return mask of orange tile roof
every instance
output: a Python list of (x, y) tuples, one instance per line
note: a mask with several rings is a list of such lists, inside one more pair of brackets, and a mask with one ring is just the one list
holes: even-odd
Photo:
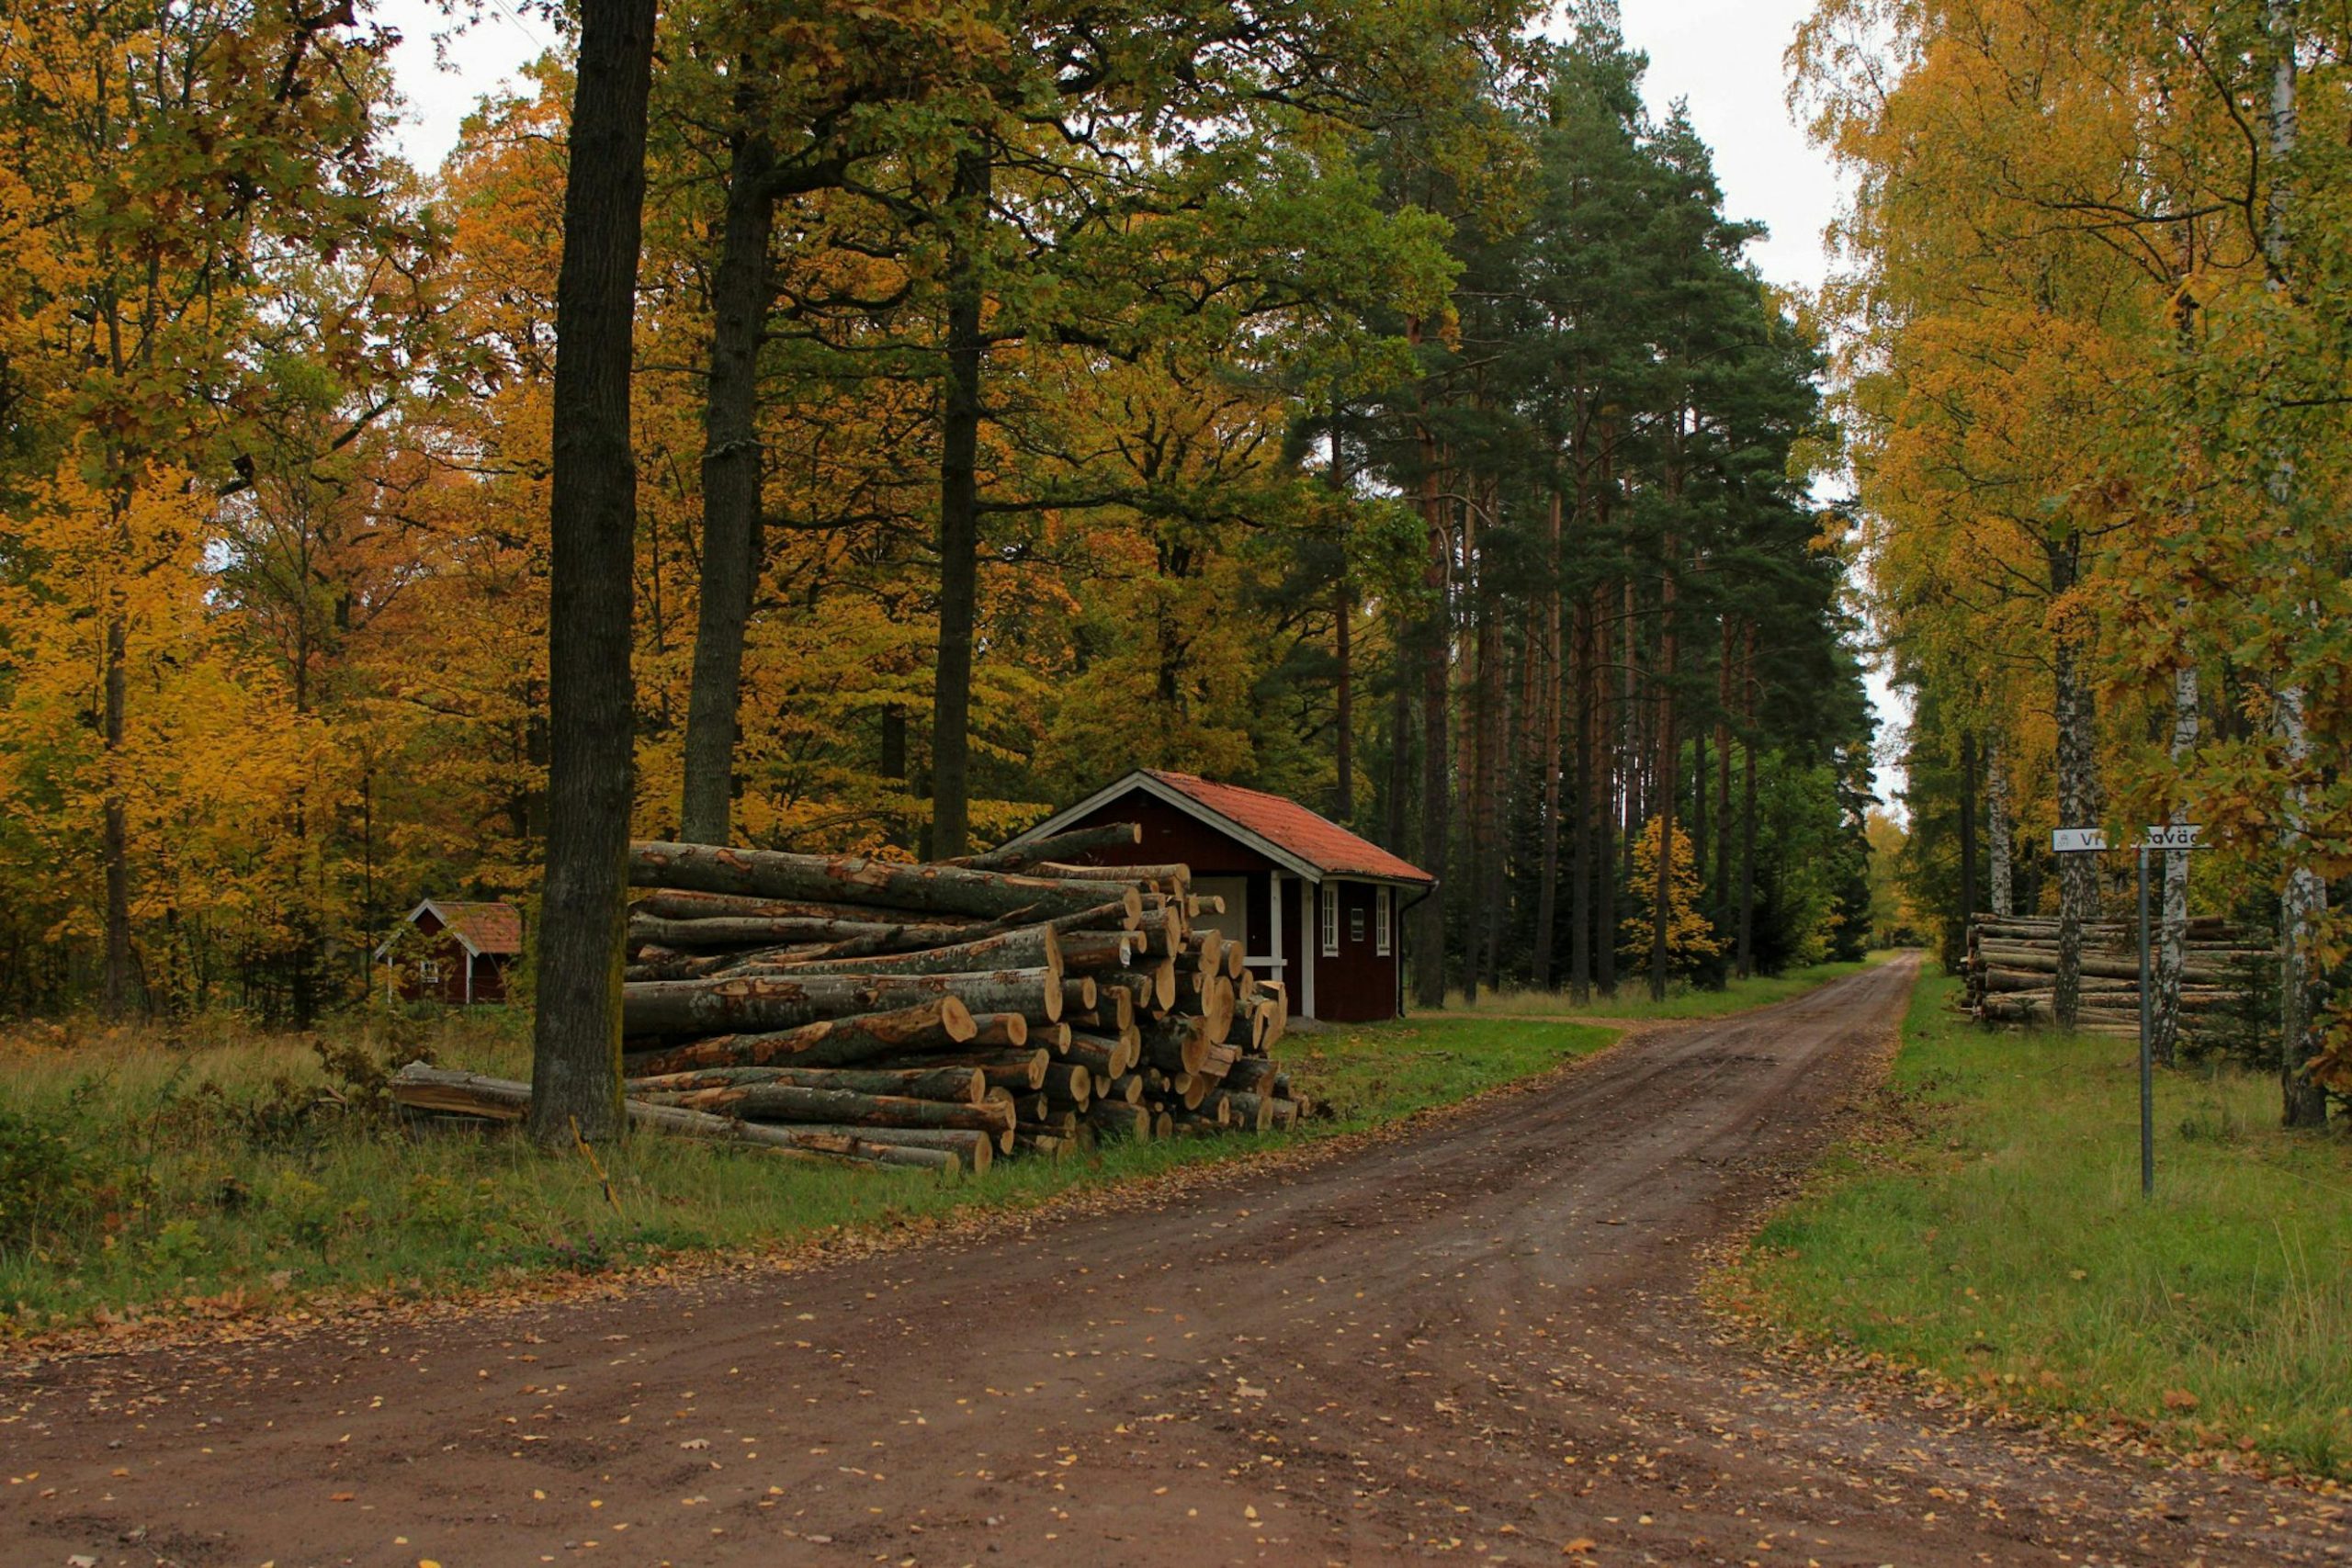
[(522, 947), (522, 922), (518, 909), (503, 902), (461, 902), (431, 900), (431, 908), (442, 917), (451, 933), (459, 935), (478, 953), (499, 954), (519, 954)]
[(1433, 885), (1432, 875), (1293, 800), (1272, 794), (1219, 783), (1179, 773), (1147, 768), (1140, 771), (1211, 811), (1275, 844), (1328, 874), (1367, 876)]

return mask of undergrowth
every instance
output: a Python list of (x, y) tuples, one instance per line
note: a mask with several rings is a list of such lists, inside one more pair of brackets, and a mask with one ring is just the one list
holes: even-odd
[[(1280, 1140), (1272, 1135), (1118, 1145), (1057, 1163), (1002, 1161), (979, 1179), (944, 1185), (922, 1174), (789, 1163), (751, 1148), (641, 1134), (600, 1154), (611, 1194), (584, 1157), (539, 1155), (510, 1129), (403, 1122), (384, 1093), (389, 1072), (413, 1058), (508, 1077), (527, 1076), (527, 1021), (480, 1008), (468, 1013), (379, 1015), (313, 1038), (250, 1038), (225, 1028), (163, 1032), (29, 1026), (0, 1039), (0, 1336), (166, 1312), (228, 1314), (278, 1308), (322, 1292), (428, 1295), (564, 1272), (595, 1273), (688, 1250), (755, 1247), (842, 1227), (940, 1214), (958, 1206), (1029, 1204), (1065, 1190), (1234, 1156)], [(1288, 1036), (1279, 1053), (1300, 1083), (1327, 1107), (1308, 1135), (1357, 1130), (1466, 1097), (1598, 1049), (1612, 1036), (1602, 1028), (1444, 1015), (1431, 1020)]]
[(2277, 1079), (2221, 1064), (2158, 1075), (2156, 1196), (2144, 1201), (2139, 1188), (2136, 1049), (2129, 1041), (1981, 1032), (1948, 1006), (1954, 982), (1925, 978), (1916, 990), (1883, 1108), (1871, 1131), (1833, 1155), (1815, 1190), (1769, 1223), (1755, 1240), (1740, 1281), (1748, 1308), (1823, 1345), (1921, 1370), (2000, 1404), (2088, 1422), (2122, 1418), (2159, 1443), (2197, 1454), (2224, 1449), (2315, 1475), (2352, 1477), (2352, 1149), (2339, 1134), (2281, 1132)]

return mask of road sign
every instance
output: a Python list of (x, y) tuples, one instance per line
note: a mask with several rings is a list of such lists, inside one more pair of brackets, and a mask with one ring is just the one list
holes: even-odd
[(2143, 847), (2148, 850), (2161, 852), (2189, 851), (2205, 847), (2199, 840), (2201, 825), (2180, 825), (2177, 826), (2148, 826)]
[(2108, 847), (2107, 835), (2104, 829), (2056, 829), (2052, 830), (2052, 846), (2054, 852), (2063, 853), (2104, 852)]

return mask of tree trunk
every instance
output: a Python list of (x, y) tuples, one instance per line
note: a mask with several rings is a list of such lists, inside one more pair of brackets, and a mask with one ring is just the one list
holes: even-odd
[(1538, 809), (1541, 813), (1541, 869), (1533, 945), (1533, 985), (1542, 991), (1553, 989), (1559, 862), (1559, 813), (1564, 759), (1562, 755), (1562, 704), (1567, 682), (1563, 680), (1563, 615), (1560, 581), (1563, 502), (1555, 488), (1549, 501), (1549, 580), (1545, 591), (1545, 626), (1542, 660), (1544, 673), (1535, 685), (1541, 710), (1541, 739), (1535, 750), (1543, 771)]
[[(1615, 840), (1619, 818), (1626, 705), (1612, 696), (1602, 671), (1595, 671), (1596, 706), (1602, 717), (1594, 736), (1594, 821), (1598, 834), (1591, 866), (1597, 907), (1592, 931), (1597, 986), (1604, 996), (1614, 997), (1617, 987), (1618, 919), (1615, 914), (1619, 880)], [(1599, 595), (1594, 611), (1598, 649), (1623, 648), (1620, 657), (1631, 660), (1632, 624), (1625, 623), (1618, 638), (1610, 637), (1601, 610), (1607, 599)]]
[[(1443, 516), (1434, 435), (1424, 417), (1419, 432), (1422, 510), (1428, 554), (1424, 580), (1431, 603), (1421, 650), (1423, 750), (1420, 810), (1420, 864), (1436, 881), (1417, 907), (1414, 938), (1417, 1003), (1425, 1009), (1442, 1009), (1445, 998), (1445, 921), (1447, 836), (1453, 811), (1449, 776), (1448, 691), (1451, 616), (1448, 603), (1451, 547)], [(1419, 320), (1409, 323), (1408, 337), (1417, 346), (1421, 338)], [(1312, 931), (1301, 931), (1301, 952), (1308, 953)], [(1302, 921), (1312, 919), (1312, 911), (1302, 902)]]
[(1653, 1001), (1663, 1001), (1667, 990), (1675, 823), (1677, 807), (1677, 777), (1679, 767), (1675, 682), (1677, 674), (1678, 650), (1675, 608), (1677, 595), (1676, 541), (1670, 537), (1666, 541), (1665, 568), (1661, 581), (1661, 604), (1656, 788), (1661, 830), (1656, 878), (1648, 981)]
[(1597, 743), (1594, 721), (1595, 654), (1589, 600), (1579, 600), (1576, 615), (1576, 730), (1575, 826), (1570, 872), (1570, 989), (1572, 998), (1580, 1005), (1589, 999), (1592, 981), (1591, 881), (1593, 867), (1594, 793), (1600, 771), (1595, 766), (1594, 752)]
[(1731, 719), (1733, 696), (1733, 678), (1736, 657), (1735, 618), (1727, 615), (1721, 618), (1715, 735), (1717, 778), (1715, 822), (1716, 840), (1714, 896), (1711, 905), (1711, 921), (1722, 940), (1733, 931), (1733, 882), (1734, 845)]
[(2014, 913), (2012, 865), (2014, 829), (2009, 803), (2009, 787), (2004, 739), (1996, 732), (1987, 750), (1985, 790), (1986, 795), (1989, 873), (1989, 910), (1996, 917), (2006, 918)]
[[(2167, 1067), (2176, 1065), (2180, 1030), (2181, 988), (2188, 930), (2188, 888), (2189, 853), (2172, 850), (2165, 857), (2161, 929), (2154, 966), (2150, 1030), (2151, 1054)], [(2186, 771), (2194, 751), (2199, 728), (2198, 669), (2185, 660), (2176, 671), (2174, 687), (2174, 722), (2169, 752), (2177, 772)], [(2187, 802), (2177, 798), (2167, 818), (2171, 826), (2185, 826), (2189, 821)]]
[(1388, 731), (1389, 750), (1386, 797), (1384, 803), (1385, 832), (1383, 846), (1409, 859), (1408, 839), (1412, 775), (1411, 721), (1411, 682), (1407, 658), (1411, 643), (1409, 629), (1401, 621), (1391, 618), (1394, 676)]
[(1960, 738), (1960, 782), (1958, 807), (1961, 873), (1956, 913), (1959, 930), (1964, 934), (1970, 919), (1976, 911), (1977, 863), (1976, 821), (1976, 739), (1973, 731), (1963, 730)]
[(630, 405), (635, 291), (641, 237), (647, 113), (656, 7), (654, 0), (582, 0), (564, 205), (564, 243), (557, 287), (549, 579), (548, 836), (542, 900), (529, 1135), (542, 1145), (616, 1138), (625, 1127), (620, 1088), (621, 996), (633, 752), (632, 610), (637, 513)]
[[(2101, 808), (2097, 784), (2095, 716), (2087, 681), (2082, 670), (2083, 649), (2071, 636), (2058, 637), (2053, 648), (2056, 706), (2060, 826), (2096, 827)], [(2052, 1008), (2060, 1030), (2075, 1027), (2079, 998), (2083, 927), (2097, 916), (2098, 863), (2091, 853), (2069, 853), (2062, 857), (2060, 959)], [(2073, 588), (2076, 571), (2075, 541), (2052, 546), (2052, 595), (2063, 595)]]
[[(775, 202), (770, 187), (775, 158), (765, 136), (745, 126), (735, 133), (717, 269), (712, 287), (713, 328), (704, 418), (705, 445), (701, 469), (704, 512), (697, 625), (684, 756), (680, 837), (686, 841), (723, 844), (729, 841), (742, 659), (747, 623), (759, 571), (763, 462), (757, 422), (757, 365), (770, 297), (768, 265)], [(737, 114), (747, 119), (758, 109), (749, 88), (738, 93)]]
[(1757, 750), (1757, 687), (1755, 672), (1756, 627), (1752, 620), (1745, 626), (1742, 662), (1743, 719), (1746, 735), (1743, 744), (1743, 795), (1740, 883), (1737, 917), (1736, 971), (1741, 979), (1753, 975), (1753, 924), (1758, 789)]
[(1353, 674), (1352, 646), (1353, 587), (1349, 572), (1345, 501), (1346, 477), (1337, 407), (1335, 403), (1329, 436), (1330, 453), (1327, 481), (1340, 513), (1337, 537), (1339, 562), (1333, 584), (1335, 682), (1335, 758), (1334, 818), (1341, 824), (1352, 828), (1355, 811), (1353, 769)]
[(107, 764), (107, 792), (103, 806), (102, 851), (105, 887), (105, 958), (103, 1011), (109, 1021), (120, 1021), (129, 1014), (132, 985), (127, 802), (124, 776), (128, 764), (123, 755), (126, 728), (127, 688), (127, 628), (123, 613), (118, 608), (109, 613), (105, 637), (103, 736)]
[[(2320, 1048), (2320, 1010), (2314, 989), (2324, 982), (2314, 946), (2327, 901), (2326, 887), (2311, 863), (2308, 789), (2312, 758), (2304, 688), (2299, 679), (2290, 679), (2278, 689), (2274, 717), (2283, 746), (2286, 780), (2281, 841), (2289, 875), (2281, 897), (2281, 1052), (2282, 1122), (2290, 1127), (2324, 1125), (2326, 1092), (2309, 1077), (2309, 1064)], [(2285, 175), (2298, 150), (2299, 111), (2296, 54), (2299, 36), (2298, 0), (2264, 0), (2264, 27), (2270, 39), (2271, 75), (2267, 130), (2273, 173), (2266, 212), (2265, 248), (2270, 290), (2283, 293), (2293, 265), (2288, 220), (2290, 193)], [(2295, 479), (2292, 457), (2283, 452), (2273, 457), (2271, 496), (2282, 517), (2291, 513)], [(2312, 609), (2305, 603), (2298, 618), (2309, 623)], [(2316, 568), (2305, 552), (2304, 570)]]
[(983, 412), (982, 384), (985, 353), (981, 256), (992, 183), (991, 161), (986, 150), (967, 150), (957, 156), (951, 203), (944, 388), (939, 539), (941, 580), (933, 747), (933, 807), (930, 857), (941, 861), (964, 855), (968, 848), (969, 719), (978, 560), (978, 442)]

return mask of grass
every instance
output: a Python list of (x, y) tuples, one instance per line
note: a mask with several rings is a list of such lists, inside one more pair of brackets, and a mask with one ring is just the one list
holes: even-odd
[[(331, 1063), (304, 1042), (217, 1033), (167, 1043), (155, 1032), (101, 1032), (37, 1027), (0, 1036), (0, 1337), (137, 1316), (279, 1310), (320, 1295), (424, 1296), (525, 1283), (554, 1272), (594, 1273), (688, 1252), (788, 1244), (827, 1230), (923, 1219), (967, 1207), (1029, 1205), (1061, 1191), (1236, 1156), (1283, 1141), (1272, 1135), (1119, 1145), (1058, 1163), (1002, 1161), (982, 1179), (944, 1185), (923, 1175), (786, 1163), (754, 1150), (641, 1134), (601, 1156), (612, 1200), (584, 1157), (539, 1156), (509, 1131), (406, 1126), (381, 1107), (381, 1069), (394, 1044), (428, 1047), (442, 1065), (526, 1077), (528, 1025), (520, 1017), (477, 1010), (425, 1021), (350, 1023), (330, 1041)], [(1379, 1124), (1526, 1077), (1606, 1045), (1612, 1032), (1589, 1025), (1455, 1016), (1285, 1038), (1279, 1053), (1299, 1083), (1330, 1108), (1306, 1135), (1328, 1136)], [(322, 1101), (331, 1085), (347, 1104)]]
[[(1776, 975), (1730, 980), (1721, 989), (1698, 988), (1679, 980), (1672, 985), (1663, 1001), (1651, 1001), (1645, 983), (1638, 975), (1623, 981), (1614, 998), (1597, 995), (1582, 1005), (1572, 1003), (1565, 994), (1536, 990), (1485, 992), (1469, 1010), (1481, 1015), (1645, 1021), (1715, 1018), (1786, 1000), (1893, 956), (1882, 953), (1863, 961), (1814, 964)], [(1458, 990), (1448, 998), (1451, 1008), (1464, 1009), (1464, 998)]]
[(2083, 1422), (2122, 1420), (2172, 1449), (2258, 1455), (2272, 1467), (2337, 1479), (2352, 1476), (2352, 1150), (2341, 1137), (2282, 1133), (2276, 1078), (2212, 1066), (2158, 1076), (2157, 1191), (2151, 1202), (2139, 1190), (2136, 1056), (2130, 1042), (1980, 1032), (1946, 1006), (1955, 982), (1930, 977), (1916, 988), (1877, 1134), (1834, 1155), (1815, 1190), (1770, 1222), (1756, 1238), (1737, 1283), (1746, 1307), (1815, 1341), (1917, 1369), (2004, 1404)]

